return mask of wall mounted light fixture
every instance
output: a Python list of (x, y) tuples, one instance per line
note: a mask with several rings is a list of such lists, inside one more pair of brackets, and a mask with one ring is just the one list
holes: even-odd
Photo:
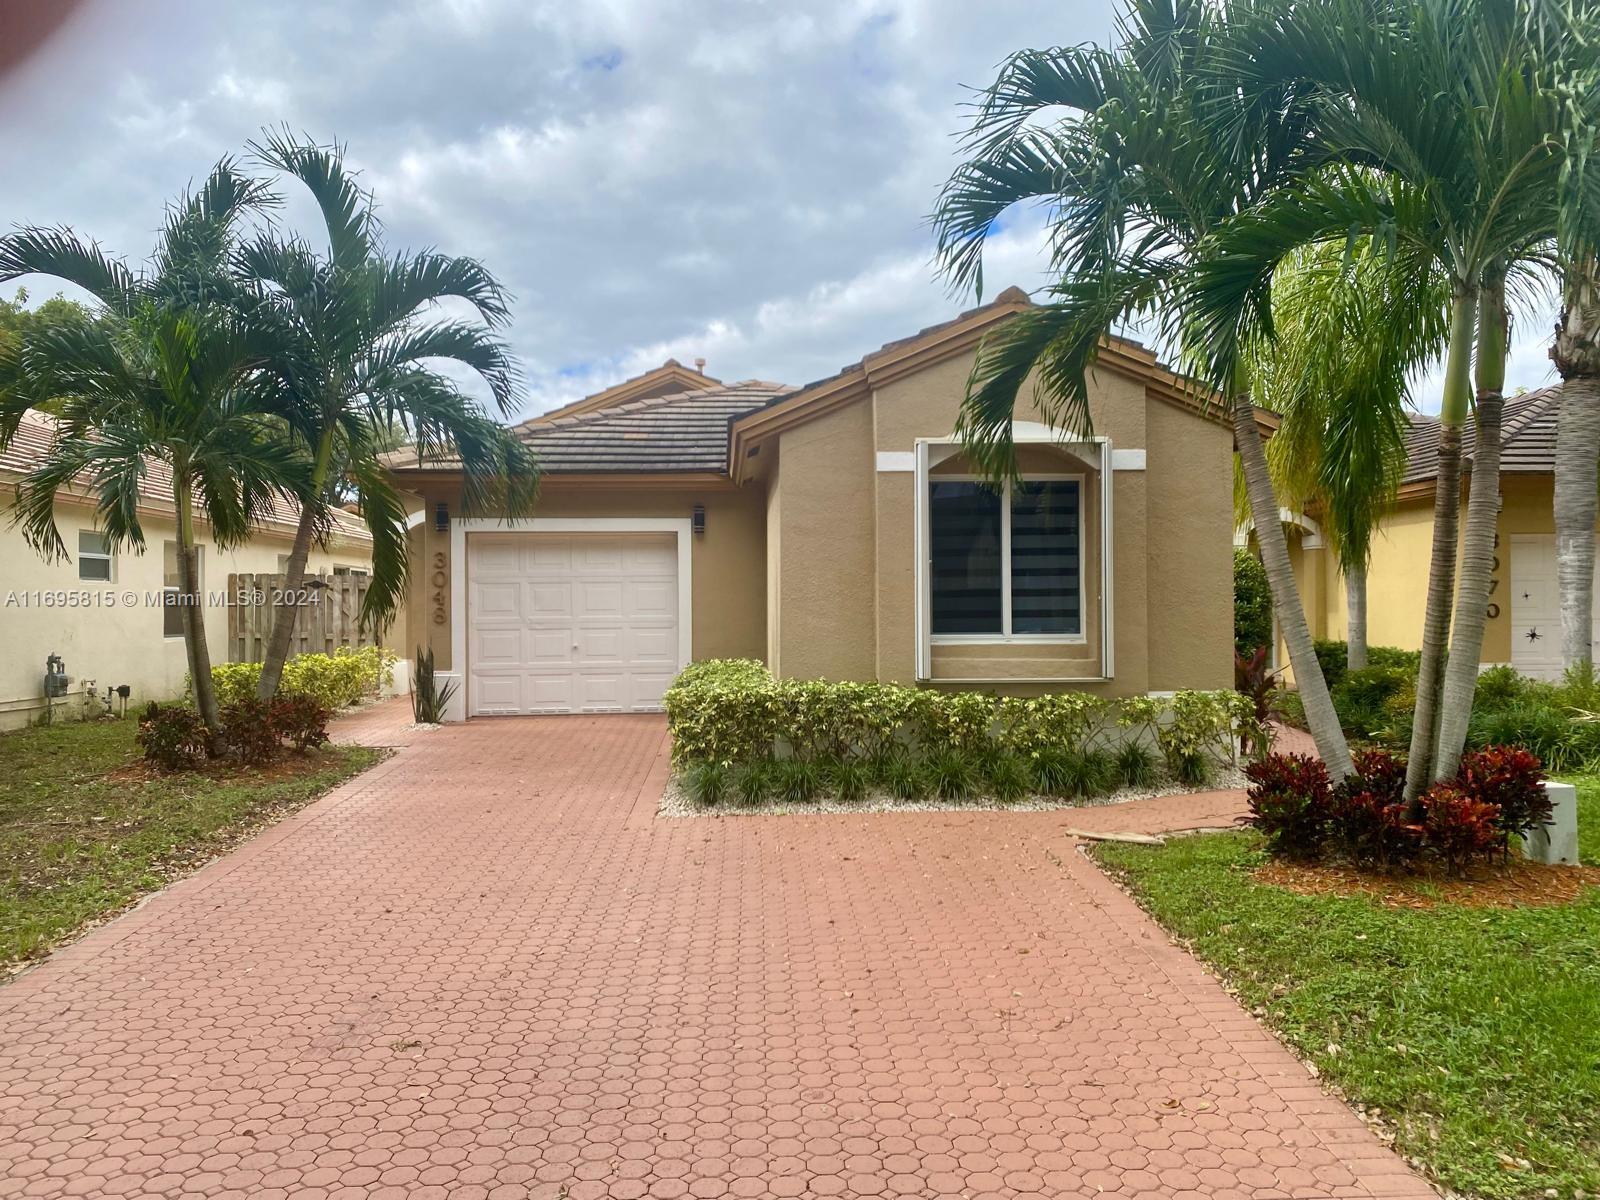
[(446, 502), (437, 502), (435, 510), (435, 529), (439, 532), (447, 532), (449, 527), (449, 517), (448, 506)]
[(693, 505), (692, 516), (692, 529), (695, 534), (704, 534), (706, 527), (706, 517), (704, 505)]

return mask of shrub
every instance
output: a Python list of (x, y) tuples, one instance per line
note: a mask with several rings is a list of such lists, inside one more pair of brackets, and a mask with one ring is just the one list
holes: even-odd
[(1067, 752), (1063, 761), (1066, 783), (1066, 795), (1081, 799), (1091, 799), (1106, 795), (1113, 790), (1116, 782), (1115, 760), (1109, 752), (1095, 749), (1083, 749)]
[(1304, 730), (1308, 729), (1308, 722), (1305, 715), (1304, 704), (1299, 692), (1285, 687), (1280, 687), (1274, 701), (1275, 708), (1280, 722), (1294, 728)]
[(1073, 752), (1063, 748), (1047, 747), (1034, 753), (1029, 760), (1035, 789), (1038, 793), (1053, 797), (1064, 797), (1070, 794), (1070, 770), (1067, 759)]
[(1157, 762), (1154, 753), (1138, 741), (1127, 741), (1113, 753), (1117, 777), (1123, 785), (1132, 788), (1148, 788), (1156, 784)]
[(1332, 699), (1346, 733), (1352, 737), (1369, 738), (1387, 728), (1391, 720), (1384, 706), (1388, 701), (1414, 684), (1413, 675), (1403, 669), (1390, 666), (1370, 666), (1354, 671), (1347, 671), (1332, 692)]
[(1402, 801), (1406, 777), (1407, 762), (1404, 756), (1382, 749), (1369, 749), (1356, 752), (1353, 757), (1355, 776), (1361, 787), (1388, 802), (1397, 804)]
[(1472, 798), (1457, 782), (1444, 782), (1433, 785), (1423, 796), (1424, 832), (1428, 846), (1442, 857), (1452, 873), (1459, 873), (1475, 858), (1489, 853), (1504, 842), (1504, 835), (1498, 824), (1499, 811), (1498, 806)]
[(1272, 754), (1245, 767), (1249, 783), (1247, 795), (1252, 825), (1262, 833), (1273, 853), (1299, 859), (1315, 858), (1327, 835), (1332, 787), (1325, 765), (1318, 759), (1305, 755)]
[(1465, 795), (1478, 802), (1495, 806), (1498, 814), (1497, 823), (1508, 845), (1511, 837), (1520, 836), (1549, 821), (1552, 814), (1552, 805), (1541, 783), (1542, 764), (1537, 756), (1519, 747), (1497, 746), (1478, 751), (1470, 751), (1463, 755), (1454, 782)]
[(270, 705), (252, 696), (235, 702), (223, 708), (221, 714), (226, 741), (243, 762), (253, 765), (262, 765), (276, 758), (282, 747)]
[(917, 692), (909, 710), (919, 742), (925, 747), (954, 749), (971, 754), (981, 752), (989, 746), (998, 711), (996, 697), (978, 692), (942, 692), (923, 690)]
[[(392, 683), (397, 654), (385, 648), (370, 646), (357, 649), (342, 647), (329, 654), (311, 653), (294, 656), (285, 663), (277, 696), (311, 696), (331, 712), (349, 706), (378, 691), (382, 685)], [(261, 663), (229, 663), (214, 666), (211, 671), (220, 705), (229, 706), (254, 697), (262, 669)]]
[(674, 765), (682, 768), (697, 761), (715, 761), (727, 766), (770, 758), (776, 733), (777, 689), (771, 674), (760, 664), (745, 660), (714, 660), (689, 665), (663, 696), (672, 734)]
[(1271, 670), (1268, 664), (1269, 647), (1263, 646), (1249, 654), (1235, 653), (1235, 690), (1250, 701), (1252, 708), (1252, 727), (1240, 746), (1241, 752), (1253, 757), (1262, 757), (1270, 752), (1272, 737), (1270, 723), (1277, 718), (1275, 703), (1278, 693), (1278, 672)]
[(1239, 548), (1234, 551), (1233, 579), (1234, 589), (1234, 628), (1236, 653), (1247, 656), (1262, 647), (1269, 647), (1273, 639), (1272, 599), (1266, 571), (1258, 557), (1247, 549)]
[(1475, 748), (1502, 745), (1520, 746), (1533, 753), (1554, 771), (1563, 771), (1588, 760), (1596, 735), (1547, 701), (1530, 697), (1516, 702), (1504, 709), (1475, 711), (1469, 723), (1468, 744)]
[(136, 741), (142, 750), (144, 759), (164, 770), (177, 770), (195, 766), (208, 752), (209, 740), (203, 721), (195, 710), (183, 704), (162, 705), (151, 702), (140, 717)]
[(1481, 671), (1477, 679), (1474, 703), (1476, 707), (1486, 709), (1507, 707), (1519, 700), (1527, 692), (1530, 681), (1508, 665), (1500, 665)]
[[(1348, 664), (1348, 643), (1343, 640), (1318, 639), (1314, 643), (1314, 652), (1330, 690), (1343, 680)], [(1420, 663), (1420, 652), (1385, 646), (1368, 646), (1368, 666), (1400, 669), (1413, 677), (1417, 674)]]
[(920, 797), (925, 791), (923, 778), (918, 762), (903, 748), (896, 748), (879, 754), (874, 758), (871, 769), (877, 784), (899, 800), (911, 800)]
[(1404, 805), (1386, 791), (1364, 786), (1357, 776), (1342, 783), (1333, 796), (1327, 834), (1335, 847), (1354, 864), (1366, 868), (1390, 868), (1411, 863), (1422, 850), (1423, 827), (1406, 822)]
[(871, 777), (868, 767), (861, 760), (850, 758), (833, 758), (823, 765), (823, 779), (827, 789), (841, 801), (854, 802), (863, 799), (869, 790)]
[(1210, 781), (1212, 765), (1218, 761), (1232, 763), (1235, 737), (1241, 742), (1256, 742), (1265, 735), (1255, 724), (1254, 707), (1250, 699), (1235, 692), (1178, 691), (1169, 701), (1169, 719), (1156, 727), (1157, 742), (1173, 776), (1188, 786), (1200, 786)]
[(320, 747), (329, 741), (327, 724), (330, 714), (328, 709), (311, 696), (283, 696), (273, 702), (269, 716), (271, 726), (276, 735), (290, 744), (298, 752), (303, 753), (314, 747)]
[(1003, 804), (1014, 803), (1028, 795), (1031, 789), (1032, 779), (1024, 759), (1011, 753), (1001, 752), (990, 756), (984, 764), (984, 781), (990, 795), (997, 801)]
[(730, 785), (729, 770), (719, 763), (707, 761), (695, 764), (683, 777), (683, 786), (690, 799), (696, 804), (707, 807), (714, 806), (722, 802), (729, 790)]
[(922, 768), (922, 775), (929, 790), (942, 800), (963, 800), (969, 798), (977, 788), (978, 776), (972, 757), (958, 748), (949, 747), (934, 751), (925, 758)]
[(770, 767), (774, 793), (779, 800), (789, 803), (803, 803), (813, 800), (821, 790), (823, 781), (820, 768), (814, 761), (791, 757), (773, 762)]
[(735, 766), (731, 770), (730, 787), (739, 803), (746, 806), (757, 806), (769, 799), (774, 792), (773, 763), (766, 761), (752, 761)]

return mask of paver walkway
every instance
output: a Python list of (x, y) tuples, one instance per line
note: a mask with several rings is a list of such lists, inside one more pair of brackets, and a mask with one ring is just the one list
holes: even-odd
[(1424, 1197), (1433, 1194), (1078, 852), (1061, 831), (1068, 825), (1147, 829), (1222, 822), (1239, 808), (1235, 793), (1084, 811), (663, 820), (651, 816), (665, 778), (663, 722), (651, 717), (508, 719), (403, 736), (394, 706), (357, 720), (361, 736), (414, 743), (367, 774), (0, 991), (0, 1194), (285, 1197), (963, 1196)]

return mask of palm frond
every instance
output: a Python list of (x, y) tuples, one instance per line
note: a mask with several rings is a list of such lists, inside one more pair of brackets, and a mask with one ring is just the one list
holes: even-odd
[(362, 190), (345, 166), (343, 145), (320, 146), (306, 138), (297, 138), (285, 129), (264, 131), (262, 137), (249, 143), (248, 148), (260, 163), (298, 178), (312, 195), (323, 216), (333, 264), (340, 269), (357, 269), (369, 261), (376, 251), (378, 228), (370, 194)]
[(0, 239), (0, 283), (31, 274), (48, 275), (82, 287), (112, 311), (127, 312), (138, 282), (136, 278), (123, 262), (104, 253), (96, 242), (82, 240), (68, 227), (27, 227)]

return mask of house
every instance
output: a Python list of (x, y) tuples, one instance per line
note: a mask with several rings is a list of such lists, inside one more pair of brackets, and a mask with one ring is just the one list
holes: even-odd
[(414, 529), (410, 629), (427, 635), (439, 669), (463, 680), (459, 715), (656, 710), (673, 675), (691, 660), (738, 656), (762, 659), (780, 676), (891, 681), (1025, 693), (1074, 687), (1109, 695), (1231, 686), (1231, 434), (1226, 414), (1135, 342), (1108, 340), (1092, 381), (1093, 435), (1062, 435), (1031, 410), (1016, 425), (1022, 478), (1001, 496), (977, 482), (954, 430), (980, 341), (1030, 303), (1012, 288), (985, 306), (881, 348), (830, 377), (800, 388), (759, 381), (724, 384), (675, 363), (519, 426), (546, 471), (536, 516), (516, 522), (462, 511), (458, 467), (402, 451), (389, 460), (400, 485), (423, 499), (425, 519)]
[[(1502, 423), (1501, 503), (1494, 570), (1482, 652), (1483, 665), (1508, 664), (1530, 676), (1552, 678), (1561, 675), (1560, 602), (1556, 572), (1554, 517), (1554, 457), (1560, 390), (1549, 388), (1506, 399)], [(1379, 526), (1368, 573), (1368, 643), (1414, 649), (1420, 647), (1432, 541), (1435, 468), (1439, 429), (1436, 417), (1412, 416), (1406, 438), (1407, 464), (1395, 509)], [(1342, 639), (1347, 632), (1347, 604), (1343, 578), (1321, 535), (1315, 515), (1285, 513), (1291, 558), (1314, 637)], [(1470, 423), (1464, 435), (1464, 476), (1469, 476), (1474, 438)]]
[[(59, 492), (55, 516), (70, 560), (47, 563), (25, 540), (7, 511), (0, 527), (0, 671), (0, 729), (20, 727), (38, 718), (45, 706), (44, 683), (47, 657), (59, 656), (70, 679), (68, 696), (57, 702), (64, 716), (82, 714), (84, 691), (129, 686), (131, 705), (176, 697), (185, 692), (188, 668), (178, 608), (163, 605), (163, 597), (177, 591), (176, 536), (169, 479), (160, 463), (153, 463), (141, 484), (141, 514), (146, 540), (145, 552), (114, 551), (96, 528), (94, 509), (85, 491)], [(200, 571), (208, 642), (214, 662), (228, 662), (228, 608), (222, 603), (231, 573), (272, 573), (282, 570), (292, 546), (298, 512), (285, 502), (247, 544), (223, 552), (210, 541), (203, 523), (200, 529)], [(307, 569), (324, 574), (366, 572), (371, 564), (371, 538), (358, 518), (340, 513), (328, 548), (314, 548)], [(55, 430), (48, 415), (26, 414), (13, 442), (0, 456), (0, 489), (9, 499), (14, 483), (47, 453)]]

